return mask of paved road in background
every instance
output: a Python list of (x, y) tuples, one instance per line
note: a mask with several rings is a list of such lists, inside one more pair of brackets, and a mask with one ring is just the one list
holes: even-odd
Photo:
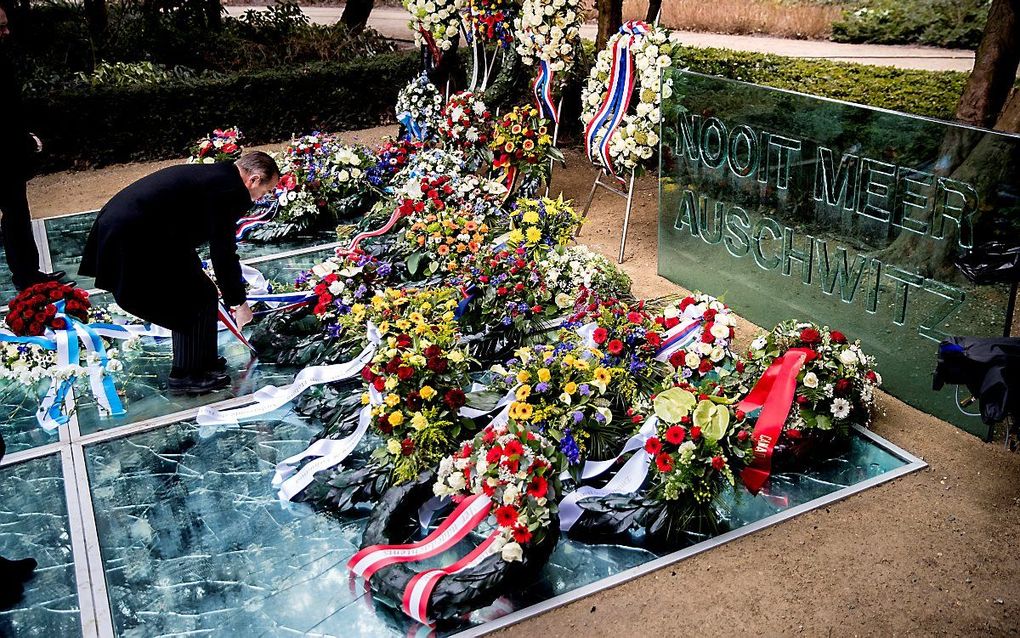
[[(974, 54), (970, 51), (906, 46), (848, 44), (811, 40), (797, 40), (760, 36), (745, 36), (687, 32), (680, 31), (680, 41), (688, 46), (725, 48), (734, 50), (776, 54), (794, 57), (817, 58), (912, 69), (970, 71), (973, 65)], [(409, 14), (401, 8), (379, 7), (373, 10), (369, 23), (371, 27), (391, 39), (411, 40), (411, 33), (407, 25)], [(339, 19), (343, 7), (303, 7), (304, 11), (315, 24), (332, 24)], [(586, 24), (581, 32), (584, 38), (595, 39), (596, 29), (595, 24)], [(230, 15), (238, 16), (251, 7), (227, 6)]]

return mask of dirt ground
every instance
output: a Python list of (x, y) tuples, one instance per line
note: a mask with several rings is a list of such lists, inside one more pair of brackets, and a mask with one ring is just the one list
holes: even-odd
[[(562, 636), (583, 630), (585, 636), (766, 635), (849, 636), (1020, 635), (1020, 561), (1015, 554), (1020, 523), (1020, 456), (982, 441), (883, 393), (879, 405), (885, 412), (874, 428), (877, 433), (927, 461), (929, 468), (741, 539), (501, 631), (501, 635)], [(122, 186), (164, 164), (124, 165), (87, 173), (66, 173), (39, 177), (30, 184), (30, 199), (37, 217), (99, 207)], [(630, 231), (624, 268), (633, 279), (635, 295), (652, 298), (681, 289), (656, 275), (657, 195), (654, 177), (641, 180)], [(580, 241), (614, 259), (618, 252), (624, 200), (603, 191), (597, 196)], [(557, 172), (553, 189), (583, 205), (595, 175), (581, 153), (567, 152), (569, 168)], [(385, 126), (349, 135), (370, 143), (393, 131)], [(743, 321), (737, 336), (746, 342), (756, 327)]]

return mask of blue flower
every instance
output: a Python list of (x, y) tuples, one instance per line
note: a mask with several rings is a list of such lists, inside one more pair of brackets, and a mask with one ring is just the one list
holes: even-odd
[(580, 385), (578, 389), (579, 393), (583, 396), (590, 396), (591, 392), (590, 386), (585, 383)]
[(559, 449), (568, 460), (571, 465), (577, 464), (580, 460), (580, 450), (569, 428), (566, 428), (560, 441), (559, 445)]
[(535, 385), (534, 390), (538, 393), (542, 393), (547, 391), (549, 387), (547, 382), (541, 382)]

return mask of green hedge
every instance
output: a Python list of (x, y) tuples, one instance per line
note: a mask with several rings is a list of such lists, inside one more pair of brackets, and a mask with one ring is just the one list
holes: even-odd
[(890, 67), (794, 58), (772, 55), (703, 48), (684, 47), (674, 56), (678, 65), (694, 71), (767, 86), (810, 94), (919, 115), (952, 120), (967, 77), (965, 72), (908, 70)]
[(25, 101), (34, 129), (47, 145), (39, 170), (46, 171), (100, 166), (112, 163), (181, 157), (193, 141), (218, 126), (240, 126), (249, 145), (257, 145), (316, 130), (348, 130), (368, 127), (392, 120), (397, 93), (420, 68), (417, 52), (378, 55), (348, 64), (319, 63), (295, 69), (265, 71), (213, 79), (201, 79), (152, 85), (71, 90), (35, 95)]

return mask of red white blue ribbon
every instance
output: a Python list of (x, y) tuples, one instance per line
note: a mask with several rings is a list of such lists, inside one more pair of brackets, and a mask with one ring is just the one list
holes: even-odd
[(244, 345), (250, 350), (252, 354), (256, 354), (256, 350), (244, 335), (230, 310), (226, 308), (221, 300), (218, 304), (218, 316), (220, 323)]
[(533, 89), (537, 106), (543, 118), (559, 123), (559, 112), (554, 103), (552, 92), (552, 88), (554, 72), (551, 69), (547, 61), (543, 60), (540, 64), (538, 73), (533, 84)]
[(646, 23), (638, 21), (630, 21), (621, 26), (620, 33), (626, 36), (617, 39), (613, 44), (612, 62), (607, 93), (600, 107), (585, 129), (585, 137), (586, 151), (589, 158), (598, 157), (603, 166), (613, 177), (619, 178), (609, 156), (609, 148), (611, 140), (621, 123), (629, 108), (635, 84), (636, 74), (634, 59), (630, 48), (638, 38), (650, 32), (650, 28)]
[(690, 319), (677, 325), (666, 333), (666, 338), (660, 346), (656, 355), (656, 360), (661, 361), (667, 361), (672, 353), (686, 347), (699, 339), (698, 330), (702, 325), (704, 321), (703, 315)]
[(237, 226), (235, 232), (235, 240), (239, 242), (243, 240), (247, 235), (251, 231), (270, 222), (274, 217), (279, 208), (279, 204), (277, 200), (265, 210), (252, 215), (243, 217), (238, 220)]

